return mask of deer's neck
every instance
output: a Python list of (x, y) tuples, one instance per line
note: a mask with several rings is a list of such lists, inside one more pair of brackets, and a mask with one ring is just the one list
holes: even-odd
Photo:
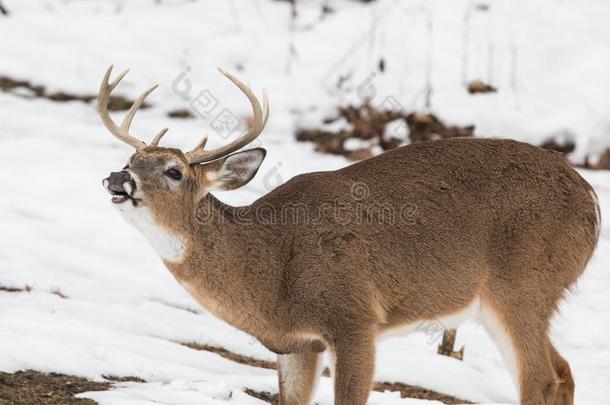
[(268, 325), (272, 320), (263, 318), (275, 304), (275, 299), (280, 277), (271, 257), (269, 245), (259, 225), (240, 214), (244, 208), (232, 207), (224, 204), (211, 195), (207, 195), (192, 212), (184, 226), (188, 231), (184, 238), (186, 249), (181, 261), (163, 260), (176, 278), (195, 299), (210, 312), (230, 323), (255, 335), (260, 325)]

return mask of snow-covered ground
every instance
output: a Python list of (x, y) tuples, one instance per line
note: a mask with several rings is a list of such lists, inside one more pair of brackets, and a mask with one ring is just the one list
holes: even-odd
[[(486, 12), (475, 1), (381, 0), (370, 5), (348, 2), (330, 3), (336, 11), (320, 19), (320, 1), (298, 2), (299, 17), (291, 23), (288, 3), (265, 0), (237, 1), (138, 0), (127, 1), (3, 0), (12, 15), (0, 18), (0, 74), (79, 94), (95, 93), (107, 65), (133, 68), (117, 92), (133, 97), (155, 82), (162, 85), (151, 98), (152, 108), (138, 113), (133, 132), (148, 140), (161, 126), (171, 127), (164, 144), (186, 148), (195, 144), (205, 130), (211, 134), (210, 144), (223, 142), (208, 125), (225, 108), (242, 118), (249, 114), (246, 100), (214, 70), (221, 65), (249, 81), (255, 89), (268, 88), (272, 113), (261, 142), (269, 151), (258, 177), (244, 189), (217, 195), (232, 204), (247, 203), (299, 173), (340, 167), (348, 163), (341, 158), (313, 153), (313, 146), (294, 142), (294, 126), (317, 122), (338, 104), (372, 96), (373, 103), (398, 103), (407, 109), (423, 108), (426, 77), (431, 77), (433, 110), (451, 123), (476, 124), (479, 135), (511, 137), (538, 143), (556, 132), (569, 131), (576, 135), (578, 158), (610, 146), (610, 81), (607, 74), (610, 63), (610, 3), (603, 0), (489, 1)], [(234, 363), (210, 352), (192, 350), (176, 342), (199, 342), (256, 358), (274, 360), (258, 342), (205, 313), (174, 280), (141, 236), (118, 216), (101, 185), (101, 179), (124, 164), (132, 150), (112, 138), (101, 125), (93, 104), (60, 103), (0, 92), (0, 287), (32, 287), (29, 293), (0, 292), (0, 371), (30, 369), (68, 373), (99, 380), (105, 375), (142, 377), (148, 383), (123, 383), (113, 391), (85, 394), (103, 404), (257, 404), (242, 389), (277, 392), (275, 372)], [(517, 403), (516, 391), (493, 343), (479, 326), (468, 324), (458, 330), (458, 343), (466, 346), (464, 362), (436, 355), (438, 332), (391, 338), (380, 344), (376, 381), (399, 381), (482, 403)], [(553, 339), (572, 367), (577, 387), (577, 405), (606, 404), (610, 395), (610, 270), (610, 227), (604, 219), (601, 239), (593, 260), (553, 324)], [(582, 172), (598, 192), (604, 218), (610, 217), (610, 172)], [(469, 96), (463, 82), (481, 78), (500, 88), (498, 94)], [(397, 394), (374, 392), (370, 404), (423, 404), (427, 401), (400, 399)], [(194, 107), (205, 119), (179, 120), (167, 118), (168, 110)], [(325, 377), (315, 399), (320, 404), (332, 404), (332, 383)], [(335, 86), (340, 75), (349, 77), (340, 91)], [(376, 70), (379, 58), (385, 60), (385, 74)]]

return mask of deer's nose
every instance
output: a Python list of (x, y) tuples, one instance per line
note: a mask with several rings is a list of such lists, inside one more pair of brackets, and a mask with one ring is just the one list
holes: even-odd
[(125, 193), (131, 195), (135, 188), (135, 182), (131, 176), (128, 171), (121, 171), (119, 172), (111, 172), (110, 176), (103, 180), (103, 186), (108, 189), (112, 193)]

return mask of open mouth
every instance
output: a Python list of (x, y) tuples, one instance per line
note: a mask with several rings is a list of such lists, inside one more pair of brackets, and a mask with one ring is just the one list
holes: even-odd
[(129, 200), (131, 201), (134, 207), (136, 207), (141, 200), (134, 197), (123, 191), (111, 191), (112, 196), (111, 199), (112, 203), (117, 204), (122, 204)]
[[(111, 201), (115, 204), (120, 204), (130, 199), (133, 199), (125, 192), (113, 192), (112, 195)], [(135, 204), (135, 199), (134, 202)]]
[(104, 179), (102, 182), (103, 187), (112, 195), (111, 200), (113, 204), (122, 204), (129, 200), (131, 200), (135, 208), (140, 200), (132, 196), (136, 186), (134, 181), (128, 173), (124, 171), (120, 172), (113, 172), (109, 177)]

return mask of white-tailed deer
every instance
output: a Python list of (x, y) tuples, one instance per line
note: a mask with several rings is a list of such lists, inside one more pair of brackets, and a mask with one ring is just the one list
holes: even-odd
[(113, 135), (137, 149), (124, 169), (103, 180), (115, 206), (148, 240), (180, 284), (209, 312), (254, 336), (278, 355), (281, 404), (309, 404), (320, 372), (320, 354), (329, 348), (334, 362), (335, 405), (364, 405), (373, 383), (376, 338), (385, 333), (417, 329), (422, 323), (436, 322), (450, 328), (468, 316), (478, 319), (496, 342), (515, 378), (522, 405), (573, 404), (574, 385), (569, 366), (549, 340), (549, 323), (567, 289), (575, 283), (593, 253), (600, 227), (600, 214), (593, 189), (557, 154), (511, 140), (455, 139), (420, 143), (399, 148), (339, 170), (299, 175), (246, 207), (231, 207), (217, 200), (209, 191), (237, 189), (254, 177), (266, 153), (262, 148), (233, 153), (262, 133), (269, 112), (266, 94), (262, 107), (250, 89), (230, 74), (223, 72), (248, 98), (255, 114), (250, 129), (241, 137), (221, 148), (205, 149), (205, 140), (190, 152), (157, 146), (165, 130), (161, 130), (148, 145), (129, 134), (130, 122), (150, 90), (137, 100), (119, 127), (110, 118), (107, 106), (110, 94), (126, 72), (109, 84), (110, 68), (101, 83), (98, 107), (103, 123)]

